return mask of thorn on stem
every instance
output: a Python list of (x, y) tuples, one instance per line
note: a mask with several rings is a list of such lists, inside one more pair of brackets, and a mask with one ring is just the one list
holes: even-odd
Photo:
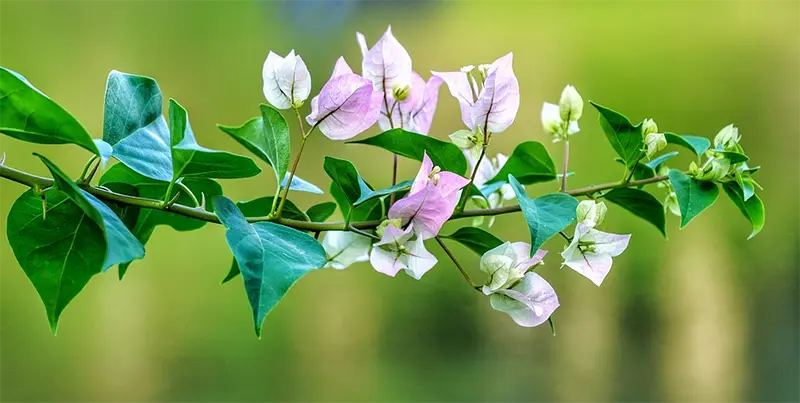
[(170, 207), (176, 203), (179, 198), (181, 194), (181, 193), (179, 190), (170, 200), (163, 204), (163, 208), (165, 209), (169, 209)]
[(44, 192), (43, 191), (40, 195), (42, 206), (42, 213), (43, 221), (46, 220), (47, 206), (46, 196)]
[(6, 157), (6, 153), (4, 152), (3, 152), (1, 157), (0, 155), (0, 165), (3, 165), (5, 163)]
[(206, 198), (204, 193), (202, 191), (201, 193), (201, 199), (200, 203), (198, 207), (199, 209), (204, 210), (206, 209)]

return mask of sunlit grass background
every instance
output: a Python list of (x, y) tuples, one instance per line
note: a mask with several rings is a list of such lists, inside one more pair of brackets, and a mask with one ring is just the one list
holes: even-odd
[[(0, 64), (19, 72), (78, 117), (96, 138), (101, 136), (105, 76), (113, 69), (156, 77), (166, 97), (174, 97), (187, 108), (197, 137), (204, 146), (247, 153), (214, 125), (237, 125), (256, 115), (261, 101), (261, 66), (269, 49), (284, 54), (293, 48), (303, 56), (312, 73), (316, 93), (342, 54), (358, 72), (361, 59), (354, 33), (359, 29), (372, 44), (389, 24), (413, 57), (415, 70), (427, 77), (430, 70), (452, 71), (463, 65), (487, 63), (511, 50), (522, 93), (520, 114), (511, 129), (493, 139), (492, 150), (508, 153), (525, 139), (544, 142), (557, 162), (562, 148), (549, 143), (540, 128), (539, 113), (543, 101), (556, 102), (564, 84), (574, 84), (584, 97), (619, 110), (637, 121), (652, 116), (663, 130), (710, 137), (731, 121), (741, 129), (744, 146), (757, 166), (767, 209), (767, 227), (757, 238), (747, 242), (748, 224), (723, 194), (715, 206), (682, 231), (671, 216), (667, 241), (650, 225), (612, 206), (606, 230), (634, 234), (629, 248), (600, 289), (570, 270), (558, 270), (559, 238), (545, 245), (552, 252), (541, 272), (556, 288), (562, 305), (555, 313), (558, 335), (554, 338), (547, 327), (519, 328), (506, 315), (492, 311), (487, 300), (469, 289), (435, 244), (428, 245), (442, 262), (419, 282), (406, 276), (390, 279), (361, 264), (344, 271), (323, 270), (304, 277), (265, 321), (262, 341), (253, 335), (249, 309), (240, 281), (220, 286), (232, 258), (219, 225), (186, 234), (161, 227), (147, 245), (147, 258), (134, 263), (121, 283), (114, 270), (96, 277), (63, 314), (57, 338), (50, 334), (41, 301), (15, 260), (5, 238), (0, 243), (0, 398), (5, 401), (319, 401), (463, 401), (467, 400), (610, 401), (753, 401), (798, 400), (799, 215), (800, 5), (796, 2), (546, 2), (454, 1), (400, 2), (67, 2), (3, 1), (0, 5)], [(391, 161), (386, 151), (313, 137), (298, 173), (324, 188), (330, 183), (321, 166), (324, 154), (351, 159), (372, 184), (389, 185)], [(573, 187), (620, 179), (620, 170), (588, 104), (572, 149)], [(3, 136), (0, 145), (9, 165), (45, 175), (46, 170), (30, 153), (38, 149), (76, 177), (89, 155), (75, 146), (34, 146)], [(241, 201), (269, 194), (274, 187), (269, 171), (253, 179), (222, 182), (227, 196)], [(461, 127), (457, 104), (443, 87), (431, 135), (441, 139)], [(508, 241), (528, 240), (527, 228), (519, 215), (499, 217), (492, 231)], [(0, 180), (3, 218), (23, 187)], [(298, 194), (292, 199), (303, 208), (328, 200), (328, 196)], [(452, 246), (463, 263), (475, 270), (478, 258), (460, 246)], [(419, 164), (404, 159), (400, 176), (410, 179)], [(555, 190), (553, 183), (530, 187), (533, 195)], [(691, 159), (685, 155), (672, 164), (684, 168)]]

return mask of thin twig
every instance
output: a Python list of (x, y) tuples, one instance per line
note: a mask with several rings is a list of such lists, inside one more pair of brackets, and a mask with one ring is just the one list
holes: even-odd
[(563, 163), (561, 183), (560, 192), (566, 192), (567, 182), (567, 174), (569, 158), (569, 140), (567, 139), (564, 143), (564, 150)]
[(470, 287), (478, 291), (480, 288), (470, 277), (449, 249), (444, 243), (439, 236), (436, 236), (435, 239), (461, 273), (465, 280), (469, 283)]

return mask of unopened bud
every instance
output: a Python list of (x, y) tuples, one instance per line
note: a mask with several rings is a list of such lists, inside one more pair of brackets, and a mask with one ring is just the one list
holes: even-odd
[(397, 228), (401, 228), (402, 224), (402, 220), (400, 219), (391, 219), (389, 220), (385, 220), (382, 222), (377, 226), (375, 231), (377, 236), (382, 238), (385, 231), (386, 227), (391, 226), (393, 226)]
[(715, 148), (719, 148), (727, 150), (731, 150), (735, 149), (741, 137), (738, 132), (738, 128), (731, 124), (722, 129), (714, 138), (714, 144)]
[(658, 127), (656, 123), (653, 119), (647, 118), (642, 123), (642, 132), (644, 137), (652, 133), (657, 133), (658, 131)]
[(469, 74), (471, 72), (475, 69), (475, 66), (473, 65), (468, 65), (463, 67), (459, 70), (463, 73)]
[(576, 210), (578, 222), (594, 227), (602, 223), (607, 211), (607, 207), (603, 202), (597, 203), (592, 200), (585, 200), (580, 202)]
[(680, 209), (676, 193), (671, 191), (666, 197), (664, 202), (665, 210), (668, 211), (674, 215), (680, 217), (681, 215)]
[(455, 132), (449, 135), (449, 137), (454, 144), (460, 148), (465, 149), (469, 149), (479, 144), (479, 140), (476, 134), (466, 129), (462, 129)]
[(700, 170), (696, 163), (692, 161), (689, 166), (688, 173), (689, 171), (689, 175), (697, 179), (701, 179)]
[(646, 155), (649, 159), (662, 150), (666, 147), (667, 143), (666, 136), (662, 133), (651, 133), (646, 135), (645, 139), (646, 149)]
[(713, 181), (720, 181), (729, 174), (731, 167), (730, 160), (727, 158), (715, 158), (711, 163), (710, 170), (706, 174), (704, 178)]
[(407, 99), (410, 93), (410, 85), (406, 85), (402, 86), (398, 84), (393, 85), (392, 94), (395, 100), (402, 101)]
[(571, 85), (567, 85), (562, 92), (559, 104), (559, 110), (561, 119), (566, 122), (573, 121), (577, 121), (582, 116), (583, 106), (583, 100), (575, 88)]

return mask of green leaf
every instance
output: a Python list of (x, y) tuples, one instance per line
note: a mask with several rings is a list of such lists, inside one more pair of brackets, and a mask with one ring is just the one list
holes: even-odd
[(623, 160), (629, 169), (634, 167), (637, 162), (642, 158), (644, 146), (641, 123), (634, 126), (627, 117), (613, 110), (604, 107), (590, 101), (590, 103), (600, 112), (599, 119), (600, 125), (604, 132), (612, 147)]
[(347, 142), (350, 144), (363, 144), (375, 146), (414, 160), (422, 161), (425, 151), (434, 164), (443, 170), (463, 175), (467, 168), (467, 162), (460, 148), (449, 142), (445, 142), (432, 137), (399, 129), (392, 129), (372, 137), (360, 140)]
[[(346, 220), (349, 218), (349, 222), (358, 221), (364, 221), (377, 220), (383, 218), (388, 210), (388, 206), (389, 202), (388, 198), (380, 199), (372, 199), (358, 205), (354, 208), (346, 195), (337, 184), (332, 182), (329, 190), (331, 194)], [(401, 198), (400, 193), (397, 198)]]
[(666, 220), (664, 206), (653, 195), (645, 191), (631, 188), (617, 188), (610, 191), (602, 196), (611, 202), (618, 205), (639, 217), (651, 223), (666, 237)]
[(735, 164), (749, 161), (749, 157), (747, 155), (740, 153), (731, 151), (717, 150), (713, 150), (714, 152), (722, 155), (730, 160), (731, 164)]
[(325, 202), (313, 206), (306, 210), (306, 214), (311, 222), (323, 222), (332, 216), (336, 209), (337, 205), (333, 202)]
[(509, 175), (508, 180), (514, 190), (519, 204), (528, 225), (531, 236), (531, 254), (535, 253), (542, 245), (547, 240), (561, 231), (576, 220), (576, 210), (578, 203), (577, 199), (564, 193), (552, 193), (533, 199), (529, 198), (524, 188), (513, 175)]
[(664, 133), (668, 144), (672, 144), (681, 146), (693, 152), (696, 156), (700, 156), (710, 147), (711, 143), (707, 138), (695, 136), (684, 136), (668, 132)]
[[(318, 187), (312, 183), (305, 180), (301, 178), (296, 175), (292, 176), (292, 181), (290, 191), (297, 191), (310, 193), (315, 194), (324, 194), (324, 192)], [(289, 177), (289, 173), (286, 173), (280, 185), (280, 189), (285, 189)]]
[(520, 144), (516, 147), (501, 170), (491, 179), (486, 184), (500, 182), (505, 183), (509, 174), (513, 175), (522, 184), (530, 184), (555, 180), (557, 175), (555, 166), (553, 161), (545, 148), (541, 143), (533, 141), (528, 141)]
[(260, 104), (261, 116), (252, 119), (239, 127), (218, 126), (221, 130), (229, 135), (243, 146), (262, 160), (271, 165), (275, 174), (276, 181), (281, 181), (287, 173), (290, 157), (290, 139), (288, 126), (281, 113), (266, 104)]
[(655, 158), (651, 160), (644, 164), (647, 167), (654, 170), (660, 165), (670, 159), (678, 155), (680, 152), (674, 151), (672, 152), (666, 153)]
[(414, 181), (410, 180), (404, 181), (388, 188), (377, 190), (372, 190), (368, 184), (359, 176), (360, 197), (355, 201), (354, 205), (358, 205), (369, 200), (405, 190), (410, 189)]
[(681, 214), (681, 228), (685, 227), (688, 223), (703, 211), (712, 205), (717, 199), (719, 195), (719, 189), (713, 182), (707, 181), (699, 181), (686, 175), (679, 170), (673, 169), (669, 173), (670, 181), (676, 193)]
[(62, 171), (43, 156), (39, 156), (53, 176), (55, 183), (53, 188), (46, 191), (45, 196), (47, 213), (43, 216), (41, 197), (29, 189), (14, 203), (9, 214), (7, 226), (8, 240), (16, 258), (38, 292), (45, 306), (51, 329), (55, 334), (60, 315), (68, 304), (85, 286), (93, 275), (102, 272), (113, 265), (144, 257), (144, 248), (112, 210), (94, 196), (76, 186)]
[(262, 323), (266, 316), (294, 284), (298, 280), (309, 271), (323, 267), (327, 261), (324, 249), (313, 237), (292, 228), (270, 222), (248, 223), (245, 217), (232, 201), (221, 196), (214, 200), (218, 216), (226, 229), (226, 239), (241, 270), (246, 292), (252, 308), (256, 334), (260, 337)]
[(101, 155), (90, 135), (76, 119), (67, 111), (36, 88), (22, 75), (0, 66), (0, 132), (14, 138), (32, 143), (45, 144), (75, 144), (95, 154)]
[(736, 182), (728, 182), (723, 185), (723, 189), (730, 198), (752, 225), (752, 231), (748, 238), (751, 239), (759, 233), (763, 229), (765, 222), (765, 208), (759, 196), (753, 195), (745, 201), (745, 199), (743, 191)]
[[(111, 167), (99, 180), (99, 185), (104, 186), (114, 191), (134, 196), (160, 200), (171, 199), (176, 193), (181, 192), (176, 203), (190, 206), (194, 206), (192, 198), (178, 187), (174, 187), (168, 198), (166, 194), (169, 184), (165, 182), (151, 179), (139, 174), (122, 164), (118, 164)], [(126, 214), (133, 217), (130, 222), (121, 216), (130, 230), (142, 244), (146, 244), (158, 225), (166, 225), (178, 231), (190, 231), (198, 229), (204, 226), (207, 222), (164, 211), (111, 205)], [(193, 192), (198, 199), (204, 198), (209, 199), (222, 194), (222, 188), (218, 183), (210, 179), (202, 178), (186, 178), (181, 182)], [(119, 276), (121, 280), (126, 273), (131, 262), (119, 264)], [(213, 206), (208, 206), (207, 210), (213, 212)]]
[(187, 111), (174, 99), (169, 99), (169, 119), (171, 142), (171, 151), (173, 170), (172, 181), (182, 177), (196, 177), (230, 179), (251, 177), (257, 175), (261, 171), (250, 158), (223, 151), (212, 150), (200, 146), (196, 140), (189, 122)]
[(359, 183), (360, 176), (354, 165), (349, 161), (332, 157), (326, 156), (324, 160), (323, 168), (328, 175), (343, 193), (350, 205), (355, 204), (359, 199), (361, 195), (361, 189)]
[(440, 237), (453, 240), (460, 243), (479, 255), (482, 256), (488, 251), (502, 244), (503, 241), (490, 233), (480, 228), (474, 227), (462, 227), (452, 234), (442, 236)]

